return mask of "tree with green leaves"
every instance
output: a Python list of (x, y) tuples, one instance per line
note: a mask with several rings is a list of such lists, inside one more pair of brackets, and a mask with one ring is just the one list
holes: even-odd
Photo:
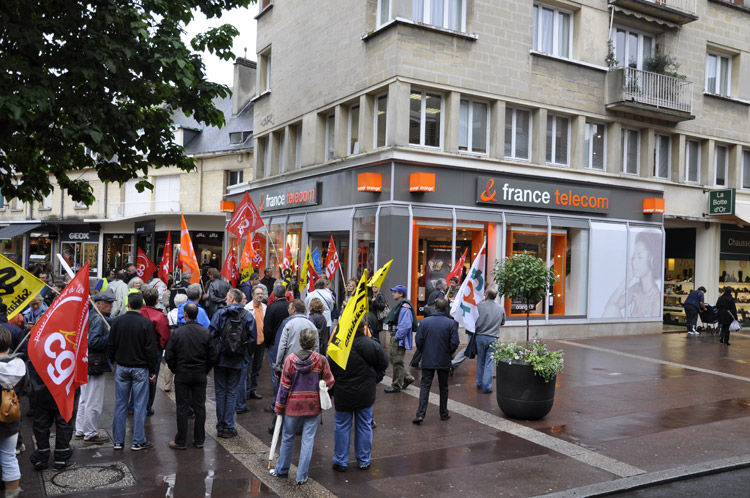
[(531, 304), (536, 303), (545, 298), (549, 287), (553, 285), (558, 279), (553, 268), (548, 267), (543, 260), (528, 252), (524, 251), (496, 261), (493, 270), (493, 276), (498, 288), (499, 293), (510, 299), (519, 298), (525, 300), (526, 312), (526, 342), (529, 343), (529, 319)]
[[(224, 60), (233, 60), (232, 41), (239, 32), (234, 26), (226, 24), (197, 35), (187, 47), (180, 37), (196, 11), (210, 19), (218, 17), (226, 10), (249, 5), (253, 0), (3, 0), (0, 4), (0, 186), (4, 198), (18, 198), (25, 202), (40, 201), (54, 189), (50, 177), (76, 201), (90, 205), (95, 200), (87, 182), (75, 178), (75, 172), (93, 168), (103, 182), (123, 182), (146, 175), (148, 169), (175, 166), (185, 171), (194, 170), (195, 164), (174, 141), (171, 116), (177, 109), (209, 126), (224, 125), (224, 116), (213, 104), (213, 99), (228, 97), (229, 87), (207, 81), (199, 51), (209, 51)], [(136, 185), (139, 190), (152, 187), (145, 179)]]

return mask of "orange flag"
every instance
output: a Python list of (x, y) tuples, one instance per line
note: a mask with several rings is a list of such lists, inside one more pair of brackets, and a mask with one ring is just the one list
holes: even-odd
[(249, 267), (252, 261), (256, 258), (256, 254), (253, 248), (253, 238), (248, 235), (245, 242), (240, 262), (240, 269), (243, 269)]
[(179, 261), (182, 262), (185, 267), (189, 268), (191, 275), (190, 284), (200, 282), (200, 270), (189, 233), (184, 219), (184, 215), (181, 215), (181, 232)]

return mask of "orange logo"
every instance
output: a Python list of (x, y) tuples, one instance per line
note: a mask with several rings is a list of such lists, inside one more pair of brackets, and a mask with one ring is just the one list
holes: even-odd
[(484, 191), (480, 195), (480, 199), (484, 202), (495, 202), (496, 190), (492, 187), (494, 187), (494, 179), (489, 179), (486, 185)]
[(261, 193), (260, 204), (259, 202), (258, 209), (260, 211), (262, 211), (264, 207), (265, 203), (265, 194), (263, 193)]

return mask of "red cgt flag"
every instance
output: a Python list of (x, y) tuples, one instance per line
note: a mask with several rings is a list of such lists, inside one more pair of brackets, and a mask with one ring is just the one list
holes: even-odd
[(171, 237), (171, 232), (168, 232), (167, 240), (164, 248), (163, 253), (158, 271), (158, 276), (164, 283), (168, 285), (169, 276), (173, 271), (172, 255), (173, 251)]
[(231, 247), (228, 252), (224, 263), (221, 271), (221, 275), (228, 280), (231, 284), (233, 288), (236, 287), (237, 282), (239, 278), (235, 248)]
[(260, 235), (259, 233), (255, 233), (252, 240), (252, 247), (255, 255), (252, 259), (253, 264), (255, 268), (263, 269), (264, 266), (266, 241), (265, 236)]
[(153, 275), (158, 269), (154, 263), (143, 250), (139, 246), (137, 259), (136, 272), (139, 278), (141, 278), (144, 282), (148, 282), (153, 276)]
[(325, 269), (326, 279), (328, 280), (332, 280), (335, 274), (338, 269), (340, 264), (333, 238), (331, 235), (324, 265)]
[(49, 309), (30, 331), (28, 354), (34, 367), (53, 397), (64, 420), (70, 421), (75, 407), (75, 391), (81, 385), (87, 383), (88, 375), (88, 307), (89, 285), (89, 266), (87, 261), (82, 268), (54, 301)]
[(464, 252), (457, 262), (451, 271), (446, 277), (446, 284), (450, 286), (450, 280), (453, 276), (460, 279), (461, 272), (464, 266), (468, 248), (465, 248)]
[(235, 235), (240, 239), (244, 238), (248, 234), (264, 226), (258, 210), (247, 191), (240, 202), (227, 225), (226, 230)]

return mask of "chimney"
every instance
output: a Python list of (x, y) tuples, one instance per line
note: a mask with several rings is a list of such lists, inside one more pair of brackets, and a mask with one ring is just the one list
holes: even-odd
[(232, 92), (232, 115), (237, 115), (248, 103), (255, 95), (256, 73), (257, 63), (242, 57), (238, 57), (234, 64), (234, 79)]

